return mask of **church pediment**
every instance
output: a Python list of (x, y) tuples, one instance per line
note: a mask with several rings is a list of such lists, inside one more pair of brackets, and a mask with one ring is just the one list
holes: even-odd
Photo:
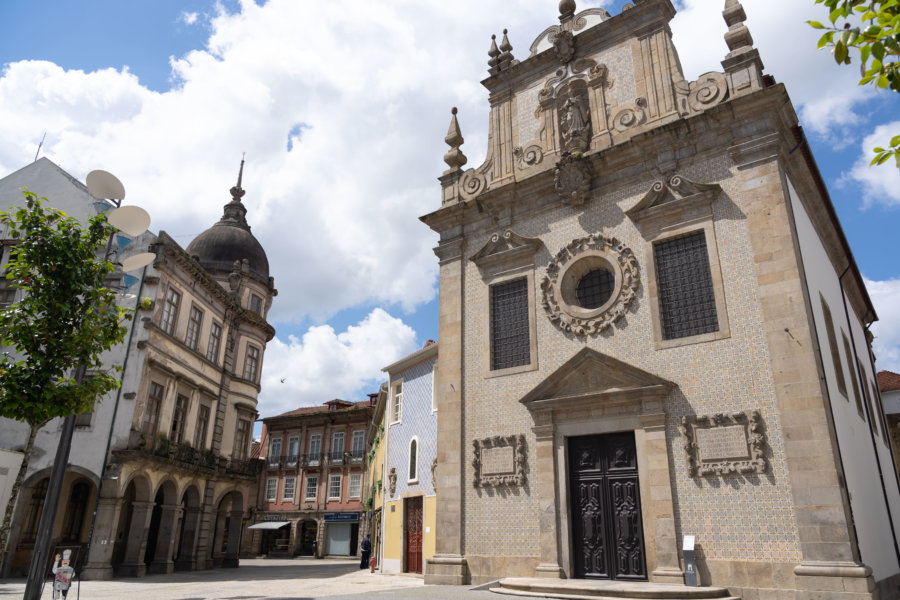
[(675, 175), (666, 182), (658, 181), (653, 184), (651, 188), (637, 204), (624, 212), (636, 223), (653, 217), (669, 215), (695, 207), (699, 204), (703, 204), (710, 210), (711, 203), (722, 190), (718, 184), (708, 184), (694, 182), (680, 175)]
[(531, 410), (559, 407), (592, 401), (661, 398), (668, 394), (675, 386), (675, 384), (643, 370), (589, 348), (584, 348), (526, 395), (519, 401)]
[(534, 264), (534, 256), (543, 246), (542, 241), (536, 238), (528, 238), (517, 234), (511, 230), (507, 230), (501, 233), (495, 233), (485, 245), (469, 259), (475, 263), (484, 275), (493, 274), (500, 270), (514, 269)]

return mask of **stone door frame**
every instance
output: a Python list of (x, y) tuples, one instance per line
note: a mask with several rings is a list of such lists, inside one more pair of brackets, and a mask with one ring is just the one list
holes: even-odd
[(572, 536), (568, 472), (567, 437), (634, 431), (648, 577), (650, 582), (683, 583), (683, 572), (680, 566), (674, 515), (674, 506), (665, 428), (667, 416), (664, 410), (664, 401), (674, 388), (674, 384), (586, 347), (520, 400), (531, 412), (535, 425), (536, 486), (540, 504), (540, 562), (534, 574), (539, 577), (568, 578), (573, 577)]

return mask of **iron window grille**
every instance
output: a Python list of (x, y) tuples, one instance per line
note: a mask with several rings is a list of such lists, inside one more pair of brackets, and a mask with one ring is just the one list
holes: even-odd
[(718, 317), (704, 231), (700, 231), (685, 236), (654, 244), (654, 253), (663, 339), (667, 340), (688, 337), (718, 331)]
[(525, 365), (531, 362), (530, 349), (527, 278), (523, 278), (490, 286), (490, 328), (491, 350), (491, 369), (496, 370)]

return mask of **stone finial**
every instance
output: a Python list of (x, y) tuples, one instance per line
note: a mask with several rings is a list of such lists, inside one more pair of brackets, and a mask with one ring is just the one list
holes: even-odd
[(242, 175), (245, 159), (242, 155), (242, 159), (240, 164), (239, 173), (236, 186), (232, 187), (230, 191), (232, 197), (235, 201), (239, 201), (246, 193), (241, 186), (242, 180)]
[(500, 70), (505, 70), (516, 63), (512, 53), (513, 48), (510, 43), (507, 34), (509, 30), (505, 29), (503, 31), (503, 38), (499, 48), (501, 52), (498, 65)]
[(450, 167), (447, 171), (457, 171), (467, 163), (467, 159), (460, 148), (464, 141), (457, 119), (457, 108), (453, 107), (451, 111), (452, 115), (451, 121), (445, 141), (450, 147), (450, 150), (444, 155), (443, 159)]
[(574, 0), (560, 0), (559, 5), (560, 16), (559, 18), (561, 22), (567, 21), (574, 17), (574, 14), (576, 10), (576, 4)]
[(725, 21), (729, 28), (724, 37), (730, 52), (728, 56), (733, 56), (747, 51), (753, 48), (753, 40), (749, 30), (744, 23), (746, 19), (746, 15), (743, 7), (739, 0), (726, 0), (724, 9), (722, 14)]
[(496, 41), (496, 36), (494, 33), (491, 37), (492, 40), (490, 48), (488, 52), (489, 57), (490, 57), (488, 62), (489, 70), (493, 76), (497, 70), (497, 68), (499, 61), (500, 51), (497, 46)]

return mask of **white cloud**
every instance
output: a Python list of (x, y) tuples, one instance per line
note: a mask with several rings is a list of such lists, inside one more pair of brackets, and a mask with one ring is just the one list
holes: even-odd
[(865, 283), (879, 318), (873, 325), (871, 329), (875, 337), (873, 345), (876, 358), (876, 366), (878, 370), (889, 370), (900, 373), (900, 302), (896, 299), (900, 298), (900, 278), (882, 281), (874, 281), (866, 279)]
[(195, 24), (198, 20), (199, 16), (199, 12), (190, 12), (184, 11), (179, 15), (178, 21), (190, 26)]
[(364, 399), (357, 395), (366, 391), (375, 392), (386, 377), (381, 368), (417, 350), (416, 333), (400, 319), (391, 316), (377, 307), (363, 321), (338, 334), (328, 325), (311, 327), (300, 339), (291, 335), (287, 343), (276, 338), (266, 346), (258, 410), (262, 416), (273, 416), (301, 406), (319, 405), (334, 398), (356, 401)]
[(869, 164), (874, 157), (873, 148), (888, 146), (891, 138), (900, 132), (900, 120), (878, 126), (874, 131), (862, 140), (860, 156), (848, 174), (845, 174), (842, 180), (852, 179), (862, 184), (864, 201), (868, 204), (876, 203), (891, 206), (900, 206), (900, 171), (897, 167), (897, 163), (892, 159), (879, 166), (870, 167)]

